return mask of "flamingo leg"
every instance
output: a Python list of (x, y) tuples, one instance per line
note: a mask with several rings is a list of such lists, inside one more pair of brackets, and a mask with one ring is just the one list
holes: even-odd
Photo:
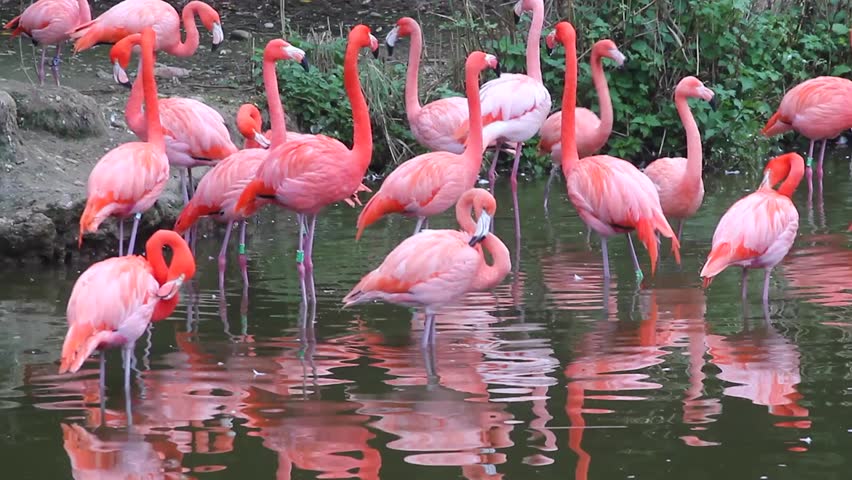
[(488, 176), (489, 181), (490, 185), (490, 191), (493, 195), (495, 187), (496, 179), (496, 168), (498, 163), (500, 151), (503, 143), (497, 142), (495, 145), (495, 152), (489, 169)]
[(823, 139), (822, 144), (820, 150), (820, 154), (817, 167), (817, 175), (818, 185), (822, 193), (823, 173), (823, 166), (825, 151), (826, 151), (827, 139)]
[(561, 168), (557, 165), (553, 165), (550, 171), (549, 177), (545, 187), (544, 198), (544, 210), (547, 215), (548, 212), (548, 205), (551, 186), (554, 180), (558, 175)]
[(806, 175), (808, 182), (808, 205), (810, 206), (812, 202), (812, 198), (813, 184), (812, 178), (813, 174), (812, 170), (813, 158), (814, 142), (813, 138), (810, 142), (807, 159), (806, 160)]
[(227, 261), (227, 249), (234, 221), (231, 221), (227, 224), (222, 245), (219, 253), (218, 260), (219, 285), (220, 289), (224, 289), (224, 280)]
[(305, 257), (304, 246), (304, 237), (306, 232), (305, 221), (305, 217), (302, 213), (297, 215), (299, 227), (299, 238), (298, 249), (296, 253), (297, 270), (299, 274), (302, 296), (302, 303), (307, 306), (307, 299), (305, 283), (305, 268), (304, 261)]
[(421, 341), (421, 348), (427, 348), (430, 344), (434, 342), (435, 332), (435, 313), (427, 308), (425, 315), (424, 332)]
[(643, 273), (640, 266), (631, 234), (627, 233), (626, 235), (633, 262), (634, 267), (637, 281), (637, 286), (641, 286), (642, 281), (644, 277)]
[(679, 222), (677, 236), (678, 241), (682, 243), (682, 234), (683, 228), (685, 221), (685, 219), (680, 219)]
[(187, 187), (188, 199), (191, 199), (193, 197), (194, 193), (193, 177), (191, 168), (187, 166)]
[(764, 305), (768, 305), (769, 300), (769, 296), (770, 280), (772, 268), (766, 268), (765, 271), (763, 294), (762, 300)]
[[(189, 196), (187, 184), (187, 176), (186, 171), (180, 168), (179, 172), (181, 184), (181, 187), (183, 195), (184, 204), (187, 204), (189, 201)], [(188, 242), (188, 232), (185, 238)]]
[(522, 142), (517, 142), (516, 147), (510, 179), (511, 188), (513, 193), (517, 193), (517, 175), (518, 177), (519, 164), (522, 152), (523, 144)]
[(429, 218), (425, 216), (423, 224), (423, 229), (429, 229)]
[(308, 225), (307, 238), (307, 242), (305, 254), (306, 266), (308, 277), (307, 281), (310, 288), (310, 298), (315, 304), (316, 300), (316, 293), (314, 275), (314, 271), (312, 259), (312, 254), (317, 215), (313, 214), (306, 218)]
[(238, 254), (239, 263), (241, 272), (243, 279), (244, 286), (248, 286), (249, 281), (248, 277), (247, 266), (246, 243), (246, 238), (247, 220), (243, 220), (241, 223), (240, 240)]
[(123, 256), (124, 254), (124, 219), (120, 217), (119, 222), (119, 256)]
[(60, 79), (61, 47), (62, 43), (56, 44), (56, 50), (55, 55), (52, 59), (51, 63), (51, 67), (55, 82), (57, 87), (61, 86), (60, 85)]
[(36, 64), (38, 79), (39, 77), (39, 84), (42, 85), (44, 84), (45, 74), (45, 70), (44, 70), (46, 59), (46, 48), (42, 48), (41, 57), (40, 63)]
[(748, 275), (748, 269), (744, 267), (743, 269), (742, 276), (742, 299), (744, 302), (747, 298)]
[(134, 248), (138, 229), (139, 222), (142, 216), (141, 212), (134, 215), (134, 220), (131, 232), (131, 236), (128, 249), (126, 253), (128, 255), (133, 255)]
[(105, 366), (106, 354), (105, 350), (101, 350), (99, 357), (99, 370), (100, 374), (99, 379), (99, 393), (101, 401), (102, 407), (105, 402)]
[(133, 348), (133, 344), (122, 348), (122, 356), (124, 367), (124, 384), (125, 392), (126, 396), (130, 397), (130, 382), (131, 360)]
[[(512, 192), (512, 196), (514, 212), (515, 233), (516, 247), (519, 253), (521, 242), (521, 236), (520, 215), (519, 200), (516, 186), (517, 184), (516, 180), (513, 176), (512, 183), (513, 187)], [(516, 172), (516, 169), (512, 170)]]
[(414, 234), (416, 234), (420, 232), (422, 228), (422, 226), (425, 220), (425, 217), (418, 217), (418, 219), (414, 230)]
[[(604, 280), (610, 280), (610, 268), (608, 258), (607, 238), (601, 235), (601, 241), (603, 261), (604, 275)], [(605, 282), (606, 285), (609, 282)]]

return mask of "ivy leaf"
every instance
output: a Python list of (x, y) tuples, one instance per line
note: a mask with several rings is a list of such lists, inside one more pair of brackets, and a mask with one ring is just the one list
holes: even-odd
[(834, 23), (831, 27), (831, 31), (835, 34), (840, 35), (844, 35), (848, 34), (849, 30), (849, 29), (846, 25), (838, 23)]
[(852, 71), (852, 67), (846, 64), (839, 64), (841, 65), (836, 65), (832, 70), (831, 75), (834, 76), (840, 76), (849, 72)]

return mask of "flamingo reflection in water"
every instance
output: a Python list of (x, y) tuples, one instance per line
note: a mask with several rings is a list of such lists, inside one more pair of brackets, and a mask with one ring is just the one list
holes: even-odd
[[(790, 296), (800, 298), (807, 302), (830, 307), (852, 306), (852, 250), (848, 250), (848, 234), (826, 234), (824, 235), (803, 235), (798, 242), (802, 247), (793, 249), (783, 263), (784, 277), (788, 283)], [(833, 323), (840, 326), (852, 326), (846, 321)]]

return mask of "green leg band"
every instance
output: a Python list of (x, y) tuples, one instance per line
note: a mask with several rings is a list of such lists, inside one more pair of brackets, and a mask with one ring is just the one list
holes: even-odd
[(636, 274), (637, 284), (641, 284), (644, 278), (644, 275), (641, 269), (635, 271)]
[(296, 259), (297, 263), (301, 263), (300, 264), (304, 262), (304, 251), (302, 250), (297, 250), (296, 255)]
[(806, 160), (806, 167), (811, 168), (812, 168), (813, 164), (813, 157), (809, 156), (808, 156)]
[(241, 255), (245, 255), (246, 253), (246, 245), (242, 243), (240, 243), (238, 249), (238, 253)]

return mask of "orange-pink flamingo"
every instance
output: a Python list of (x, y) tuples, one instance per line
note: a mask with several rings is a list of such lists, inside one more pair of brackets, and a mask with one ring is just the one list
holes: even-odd
[[(187, 243), (173, 231), (159, 230), (146, 243), (146, 258), (134, 255), (110, 258), (92, 265), (75, 282), (67, 307), (69, 328), (63, 344), (59, 373), (78, 371), (86, 359), (96, 350), (119, 347), (123, 350), (125, 391), (129, 392), (130, 380), (130, 361), (135, 343), (151, 322), (167, 318), (173, 311), (179, 299), (179, 291), (183, 283), (191, 279), (195, 272), (195, 262)], [(100, 354), (100, 385), (103, 392), (105, 377), (105, 354)], [(166, 265), (162, 251), (164, 246), (170, 247), (173, 253), (170, 265)]]
[(358, 217), (356, 239), (359, 239), (365, 228), (387, 214), (397, 213), (418, 218), (414, 233), (418, 233), (427, 218), (444, 212), (457, 202), (463, 193), (473, 187), (478, 177), (482, 161), (483, 145), (479, 90), (479, 73), (487, 67), (498, 69), (498, 61), (495, 56), (473, 51), (467, 59), (465, 68), (467, 101), (471, 122), (471, 131), (463, 152), (459, 154), (444, 151), (427, 153), (406, 161), (395, 169), (384, 181), (379, 190), (366, 205)]
[[(450, 230), (425, 230), (405, 240), (389, 253), (381, 265), (366, 275), (343, 299), (344, 307), (377, 300), (408, 306), (424, 307), (426, 315), (426, 324), (422, 341), (424, 347), (435, 340), (435, 310), (460, 298), (467, 292), (489, 290), (499, 284), (512, 268), (508, 250), (499, 238), (490, 233), (490, 224), (496, 210), (496, 201), (486, 190), (473, 188), (463, 194), (456, 205), (456, 217), (462, 231)], [(489, 251), (493, 259), (492, 265), (487, 265), (482, 247)], [(476, 224), (471, 218), (471, 208), (477, 218)], [(480, 53), (480, 61), (484, 63), (484, 54)]]
[(353, 136), (353, 146), (351, 150), (338, 140), (324, 135), (303, 135), (299, 139), (288, 141), (274, 148), (260, 166), (255, 179), (246, 187), (239, 199), (236, 208), (236, 212), (249, 212), (258, 207), (258, 200), (265, 202), (272, 201), (282, 207), (296, 212), (299, 216), (300, 229), (299, 242), (296, 258), (303, 296), (303, 302), (307, 302), (306, 273), (310, 274), (311, 296), (314, 300), (312, 251), (317, 214), (324, 208), (336, 202), (348, 200), (364, 187), (361, 182), (371, 160), (373, 141), (368, 106), (362, 90), (358, 72), (358, 51), (368, 46), (377, 56), (379, 44), (366, 25), (356, 25), (349, 33), (344, 62), (344, 86), (352, 107), (354, 129)]
[(656, 186), (664, 214), (679, 221), (677, 236), (680, 241), (685, 220), (693, 216), (700, 207), (704, 196), (704, 188), (702, 176), (702, 147), (699, 129), (687, 102), (687, 98), (699, 98), (709, 102), (712, 108), (716, 108), (715, 93), (694, 76), (687, 76), (680, 81), (675, 90), (675, 105), (687, 136), (687, 158), (679, 157), (663, 157), (654, 161), (643, 170)]
[[(742, 297), (744, 301), (747, 294), (747, 275), (750, 268), (765, 268), (763, 302), (767, 304), (768, 300), (771, 270), (787, 255), (792, 246), (798, 231), (799, 215), (791, 197), (804, 175), (804, 160), (797, 153), (788, 153), (776, 157), (769, 161), (764, 171), (764, 178), (758, 190), (740, 199), (727, 210), (718, 223), (712, 241), (712, 249), (700, 274), (705, 288), (709, 286), (714, 277), (730, 266), (739, 266), (743, 268), (742, 279)], [(784, 180), (776, 192), (772, 187)]]
[(13, 38), (21, 34), (25, 35), (31, 39), (34, 44), (42, 47), (41, 59), (37, 66), (37, 71), (40, 85), (44, 85), (45, 73), (44, 69), (47, 48), (51, 45), (56, 45), (56, 51), (51, 63), (51, 68), (56, 85), (60, 86), (60, 57), (62, 44), (70, 38), (69, 31), (81, 24), (91, 22), (91, 12), (88, 0), (38, 0), (25, 9), (23, 13), (4, 25), (3, 29), (12, 29), (11, 36)]
[[(165, 139), (165, 147), (170, 164), (179, 168), (184, 201), (186, 204), (192, 195), (192, 167), (211, 166), (237, 152), (237, 148), (231, 140), (230, 133), (221, 114), (209, 106), (195, 99), (176, 97), (160, 99), (160, 119)], [(143, 141), (147, 135), (143, 109), (143, 96), (141, 80), (137, 77), (126, 106), (126, 118), (128, 126)], [(110, 51), (110, 60), (114, 67), (114, 75), (117, 82), (127, 85), (129, 81), (123, 71), (130, 62), (133, 47), (139, 44), (140, 34), (132, 34), (117, 42)]]
[(260, 110), (253, 104), (246, 103), (240, 106), (237, 113), (237, 129), (244, 138), (244, 144), (243, 149), (266, 149), (270, 147), (271, 141), (263, 134), (262, 129), (263, 120)]
[[(260, 133), (262, 128), (260, 113), (255, 106), (246, 104), (240, 108), (238, 114), (238, 129), (246, 138), (246, 148), (231, 155), (211, 169), (201, 180), (194, 196), (186, 205), (179, 216), (175, 225), (175, 231), (182, 234), (194, 225), (201, 216), (212, 216), (218, 221), (227, 223), (225, 235), (218, 259), (220, 289), (224, 288), (224, 276), (227, 254), (227, 247), (234, 222), (241, 222), (239, 257), (244, 283), (248, 283), (245, 246), (247, 218), (255, 212), (238, 213), (235, 208), (238, 199), (246, 185), (254, 179), (259, 166), (269, 153), (263, 148), (247, 148), (253, 143), (270, 145), (270, 141)], [(274, 129), (283, 127), (284, 112), (279, 99), (275, 69), (277, 60), (292, 60), (307, 65), (305, 52), (280, 39), (275, 39), (268, 43), (264, 51), (263, 68), (270, 110), (274, 112), (271, 116), (274, 120)]]
[[(626, 59), (612, 40), (604, 39), (597, 42), (592, 46), (590, 63), (592, 80), (599, 100), (600, 118), (590, 109), (579, 107), (575, 110), (576, 126), (576, 138), (579, 157), (584, 158), (593, 154), (603, 148), (612, 132), (614, 117), (612, 102), (602, 62), (603, 57), (614, 61), (619, 68), (623, 66)], [(558, 110), (547, 118), (540, 131), (539, 152), (550, 154), (552, 162), (551, 172), (545, 187), (544, 207), (547, 211), (551, 184), (561, 169), (561, 134), (562, 112)], [(552, 49), (556, 38), (551, 34), (546, 37), (547, 48)]]
[(778, 109), (771, 117), (762, 130), (763, 135), (772, 136), (793, 130), (808, 138), (810, 142), (806, 164), (806, 173), (808, 181), (809, 196), (813, 189), (812, 175), (813, 151), (815, 141), (822, 140), (817, 171), (818, 180), (821, 181), (823, 173), (823, 163), (827, 140), (836, 137), (844, 131), (852, 128), (852, 81), (839, 77), (823, 76), (808, 80), (797, 85), (785, 94)]
[(156, 33), (148, 26), (142, 36), (142, 76), (145, 104), (147, 142), (127, 142), (111, 150), (98, 161), (88, 178), (87, 201), (80, 221), (79, 247), (83, 244), (83, 235), (88, 232), (95, 232), (103, 221), (110, 216), (119, 217), (119, 255), (123, 255), (124, 219), (133, 215), (134, 220), (127, 254), (133, 254), (137, 230), (142, 213), (151, 208), (165, 187), (169, 177), (169, 166), (160, 119), (156, 82), (154, 76), (154, 60), (153, 43)]
[(601, 237), (604, 272), (604, 279), (609, 280), (610, 274), (607, 245), (607, 238), (623, 232), (628, 239), (638, 283), (642, 281), (643, 276), (629, 232), (635, 230), (640, 240), (647, 248), (651, 262), (651, 274), (655, 272), (658, 254), (656, 232), (672, 240), (676, 261), (680, 264), (679, 243), (663, 213), (656, 189), (650, 179), (629, 162), (614, 157), (602, 155), (588, 157), (580, 161), (576, 141), (576, 119), (575, 115), (577, 80), (576, 35), (572, 24), (561, 21), (556, 28), (556, 39), (566, 47), (566, 68), (562, 110), (562, 170), (565, 177), (569, 198), (583, 221)]

